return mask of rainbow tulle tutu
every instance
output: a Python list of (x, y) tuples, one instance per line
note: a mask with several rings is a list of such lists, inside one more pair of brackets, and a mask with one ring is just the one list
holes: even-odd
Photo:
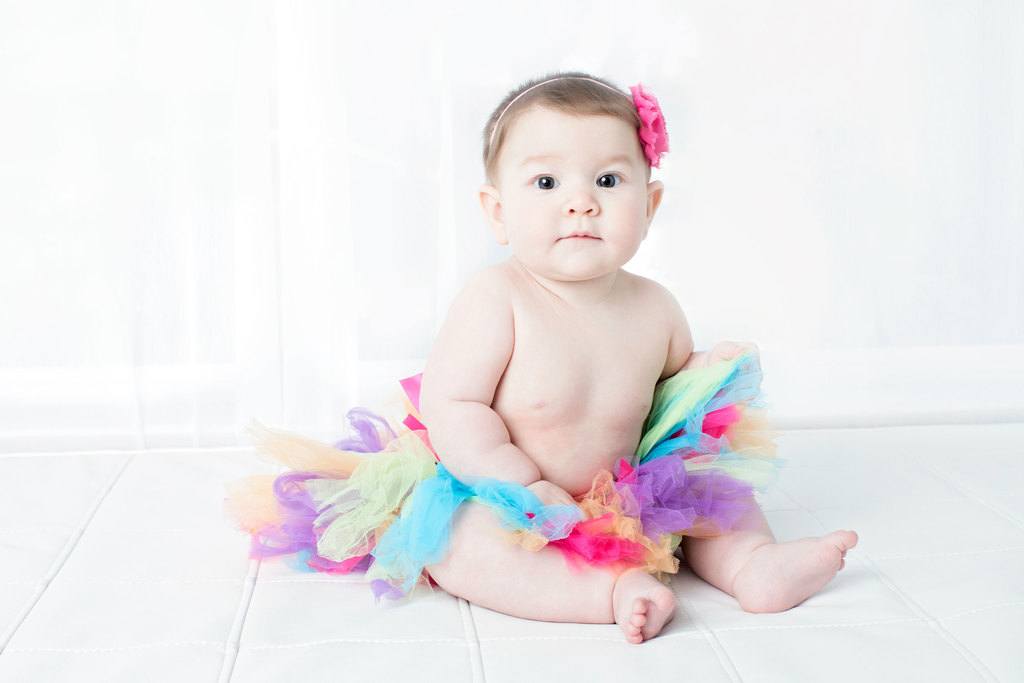
[(658, 383), (636, 452), (619, 458), (615, 473), (602, 469), (595, 474), (591, 488), (572, 505), (544, 505), (523, 485), (491, 478), (457, 479), (446, 469), (432, 447), (419, 410), (420, 374), (401, 380), (406, 416), (398, 426), (362, 406), (348, 412), (351, 435), (332, 445), (256, 425), (252, 432), (258, 451), (289, 468), (279, 475), (255, 476), (233, 483), (227, 499), (229, 512), (252, 537), (251, 556), (261, 558), (295, 553), (310, 570), (332, 573), (364, 573), (376, 598), (403, 599), (418, 585), (432, 586), (425, 567), (443, 560), (448, 550), (453, 517), (460, 505), (469, 500), (489, 506), (513, 541), (534, 552), (548, 545), (559, 550), (574, 572), (595, 565), (615, 571), (640, 566), (664, 582), (679, 569), (674, 552), (684, 536), (709, 537), (741, 528), (755, 503), (754, 490), (764, 491), (776, 477), (779, 462), (760, 396), (761, 372), (757, 355), (746, 354), (707, 367), (682, 371)]

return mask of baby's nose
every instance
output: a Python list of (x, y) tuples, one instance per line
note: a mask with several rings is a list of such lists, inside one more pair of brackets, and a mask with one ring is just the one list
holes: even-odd
[(599, 206), (592, 196), (587, 193), (583, 192), (575, 195), (567, 201), (564, 212), (568, 215), (594, 215), (598, 213)]

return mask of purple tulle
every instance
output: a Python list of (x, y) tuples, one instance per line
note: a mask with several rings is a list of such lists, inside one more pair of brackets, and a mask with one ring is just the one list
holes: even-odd
[(379, 601), (382, 596), (392, 600), (396, 600), (401, 598), (405, 595), (397, 588), (386, 581), (381, 579), (375, 579), (370, 582), (370, 586), (376, 600)]
[(253, 536), (251, 552), (252, 557), (268, 557), (296, 552), (305, 549), (311, 549), (315, 554), (316, 538), (311, 525), (317, 514), (312, 498), (300, 483), (320, 475), (310, 472), (289, 472), (276, 477), (273, 486), (273, 492), (282, 512), (282, 521)]
[[(369, 453), (382, 451), (387, 443), (398, 437), (383, 417), (366, 408), (356, 407), (349, 410), (346, 417), (352, 428), (357, 432), (357, 436), (351, 436), (335, 442), (334, 447), (346, 451)], [(381, 439), (381, 431), (387, 435), (385, 439)], [(379, 424), (379, 428), (374, 426)]]
[(623, 497), (624, 514), (640, 518), (644, 534), (653, 540), (663, 533), (679, 533), (690, 528), (697, 522), (712, 523), (721, 531), (731, 530), (753, 506), (753, 487), (718, 470), (687, 472), (683, 458), (679, 455), (671, 454), (641, 464), (637, 469), (631, 469), (625, 460), (621, 459), (616, 489)]

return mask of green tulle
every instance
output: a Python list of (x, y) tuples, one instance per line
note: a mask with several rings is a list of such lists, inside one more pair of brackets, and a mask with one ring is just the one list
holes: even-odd
[(720, 388), (729, 374), (734, 372), (740, 357), (729, 362), (720, 362), (709, 367), (692, 369), (679, 372), (656, 385), (651, 409), (643, 427), (643, 435), (634, 457), (634, 465), (644, 462), (652, 449), (657, 443), (678, 429), (681, 422), (685, 422), (686, 417), (695, 413), (696, 408), (710, 399), (714, 392)]
[(393, 517), (414, 488), (422, 481), (435, 475), (435, 457), (415, 434), (405, 434), (390, 446), (395, 449), (374, 454), (359, 465), (347, 480), (312, 479), (305, 485), (322, 512), (313, 525), (322, 531), (317, 544), (317, 552), (325, 558), (339, 562), (353, 556), (367, 553), (376, 539), (371, 538), (384, 523)]

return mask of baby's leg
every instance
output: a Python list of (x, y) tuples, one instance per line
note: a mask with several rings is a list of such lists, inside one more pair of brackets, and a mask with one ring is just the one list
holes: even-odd
[(631, 569), (618, 575), (609, 569), (586, 567), (578, 572), (570, 570), (560, 550), (550, 547), (530, 551), (510, 541), (491, 509), (470, 500), (460, 507), (454, 518), (449, 556), (442, 562), (425, 567), (429, 574), (447, 592), (484, 607), (517, 617), (554, 622), (599, 623), (619, 623), (630, 642), (638, 642), (654, 636), (674, 614), (675, 598), (671, 590), (641, 569)]
[(748, 516), (737, 526), (741, 529), (721, 536), (706, 538), (684, 537), (682, 547), (686, 562), (698, 576), (736, 598), (744, 610), (751, 612), (780, 612), (795, 606), (820, 590), (844, 565), (845, 552), (856, 545), (858, 538), (856, 532), (843, 530), (833, 532), (821, 537), (806, 538), (784, 543), (777, 543), (760, 508), (754, 503)]

